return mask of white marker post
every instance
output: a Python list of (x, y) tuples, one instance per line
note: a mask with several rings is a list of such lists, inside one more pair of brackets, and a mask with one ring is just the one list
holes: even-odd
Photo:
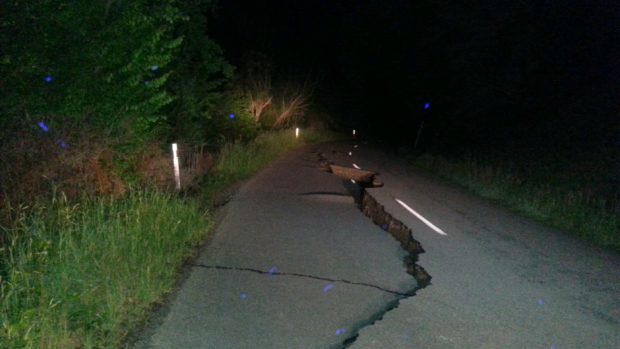
[(299, 130), (298, 126), (295, 130), (295, 137), (298, 138), (299, 136)]
[(174, 172), (176, 185), (176, 189), (180, 191), (181, 187), (180, 176), (179, 162), (177, 152), (177, 144), (173, 142), (172, 146), (173, 158)]
[(352, 135), (356, 135), (356, 131), (354, 128), (352, 131)]

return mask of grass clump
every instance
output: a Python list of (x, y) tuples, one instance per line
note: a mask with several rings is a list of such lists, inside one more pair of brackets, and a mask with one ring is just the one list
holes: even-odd
[(0, 348), (94, 348), (113, 347), (121, 342), (129, 326), (144, 318), (146, 310), (174, 285), (175, 273), (181, 261), (187, 257), (193, 246), (204, 238), (210, 227), (210, 221), (195, 203), (154, 192), (137, 191), (122, 199), (101, 198), (84, 200), (78, 204), (70, 204), (64, 199), (56, 199), (46, 205), (36, 205), (28, 215), (22, 206), (22, 216), (14, 229), (2, 231), (6, 242), (1, 251), (0, 320)]
[(509, 170), (500, 166), (493, 166), (471, 158), (460, 160), (449, 160), (442, 157), (426, 154), (414, 160), (416, 165), (464, 187), (476, 194), (486, 198), (495, 200), (517, 212), (553, 227), (563, 230), (612, 250), (620, 251), (620, 222), (613, 209), (614, 202), (594, 196), (583, 190), (567, 187), (559, 183), (554, 183), (553, 176), (547, 174), (544, 180), (526, 180), (524, 176), (516, 175), (514, 169)]

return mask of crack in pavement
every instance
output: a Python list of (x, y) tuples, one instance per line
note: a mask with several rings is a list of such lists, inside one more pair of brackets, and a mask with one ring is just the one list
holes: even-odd
[(216, 265), (194, 264), (188, 264), (191, 266), (207, 269), (240, 271), (251, 272), (266, 275), (291, 276), (331, 282), (343, 283), (353, 285), (374, 288), (381, 291), (402, 297), (409, 297), (413, 295), (408, 292), (400, 292), (388, 289), (380, 286), (362, 282), (358, 282), (342, 279), (335, 279), (305, 274), (273, 271), (265, 271), (253, 268), (239, 267), (235, 267)]
[[(382, 320), (385, 314), (397, 308), (402, 300), (415, 296), (417, 291), (422, 289), (430, 285), (431, 275), (427, 273), (425, 269), (417, 264), (419, 254), (425, 252), (421, 244), (413, 237), (413, 233), (410, 228), (400, 221), (395, 218), (367, 191), (365, 187), (358, 184), (352, 184), (344, 179), (343, 184), (353, 197), (358, 207), (363, 214), (372, 220), (372, 222), (383, 230), (387, 232), (400, 243), (402, 249), (408, 252), (403, 261), (408, 273), (416, 279), (418, 285), (410, 291), (405, 292), (402, 296), (388, 303), (385, 308), (374, 314), (364, 321), (360, 321), (355, 325), (351, 335), (342, 342), (342, 348), (349, 348), (358, 338), (362, 329), (373, 325), (378, 321)], [(324, 153), (317, 151), (320, 169), (330, 165), (331, 163)]]

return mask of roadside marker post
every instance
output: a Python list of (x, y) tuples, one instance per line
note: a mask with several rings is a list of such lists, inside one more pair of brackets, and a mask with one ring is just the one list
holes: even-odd
[(295, 137), (298, 138), (299, 136), (299, 131), (300, 133), (299, 127), (296, 127), (295, 130)]
[(176, 186), (176, 188), (179, 192), (181, 188), (180, 176), (180, 172), (178, 156), (177, 151), (178, 150), (177, 143), (173, 143), (172, 145), (173, 159), (174, 171)]

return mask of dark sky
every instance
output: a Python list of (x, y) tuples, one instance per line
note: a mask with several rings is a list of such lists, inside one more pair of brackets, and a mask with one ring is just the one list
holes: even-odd
[[(210, 35), (222, 46), (228, 59), (234, 64), (241, 65), (243, 53), (251, 50), (263, 52), (272, 58), (280, 79), (310, 79), (318, 83), (315, 100), (339, 119), (342, 126), (359, 128), (378, 137), (402, 144), (411, 143), (420, 121), (425, 120), (424, 145), (428, 147), (476, 148), (524, 145), (551, 148), (609, 149), (620, 146), (618, 139), (620, 62), (620, 1), (473, 0), (469, 1), (401, 0), (336, 1), (320, 0), (220, 0), (215, 11)], [(429, 112), (422, 109), (426, 102), (432, 103)]]

